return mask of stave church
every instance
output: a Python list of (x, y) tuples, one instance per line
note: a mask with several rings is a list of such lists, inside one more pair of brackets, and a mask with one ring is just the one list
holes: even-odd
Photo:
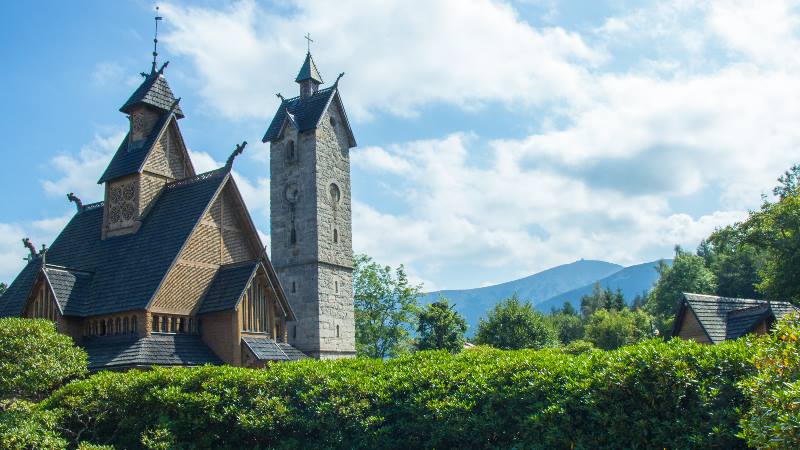
[(85, 203), (71, 193), (66, 197), (76, 205), (75, 214), (51, 245), (38, 248), (27, 239), (22, 239), (30, 254), (24, 267), (0, 299), (0, 316), (50, 319), (88, 353), (91, 370), (120, 370), (158, 366), (191, 366), (209, 364), (261, 367), (273, 361), (355, 356), (352, 241), (349, 150), (356, 144), (339, 92), (339, 78), (327, 88), (309, 51), (296, 78), (300, 95), (283, 99), (266, 130), (261, 151), (269, 151), (271, 249), (269, 257), (231, 173), (237, 155), (244, 151), (246, 142), (237, 145), (224, 166), (206, 173), (196, 173), (178, 123), (185, 116), (165, 77), (166, 62), (158, 68), (155, 50), (151, 70), (142, 74), (144, 80), (120, 109), (129, 121), (129, 130), (98, 182), (105, 188), (103, 201)]

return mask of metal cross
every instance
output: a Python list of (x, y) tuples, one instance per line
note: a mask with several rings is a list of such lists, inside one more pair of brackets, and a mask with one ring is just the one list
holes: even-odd
[(310, 43), (315, 42), (311, 39), (310, 34), (311, 33), (307, 33), (306, 36), (304, 36), (307, 41), (308, 41), (307, 46), (307, 50), (309, 54), (310, 52)]
[(158, 41), (157, 37), (158, 29), (158, 22), (164, 18), (158, 15), (159, 9), (156, 5), (156, 16), (154, 17), (155, 23), (155, 32), (153, 42), (154, 42), (153, 59), (152, 68), (152, 72), (155, 72), (157, 64), (156, 59), (158, 54), (157, 51), (157, 45)]

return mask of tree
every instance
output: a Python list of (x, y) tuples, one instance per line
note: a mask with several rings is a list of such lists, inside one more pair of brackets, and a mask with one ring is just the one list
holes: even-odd
[(766, 252), (764, 267), (760, 270), (761, 280), (755, 287), (768, 298), (779, 300), (789, 300), (800, 304), (800, 194), (797, 193), (796, 178), (791, 178), (792, 185), (778, 186), (775, 191), (782, 197), (776, 202), (770, 202), (765, 200), (759, 211), (752, 212), (742, 226), (746, 242)]
[(632, 311), (627, 309), (615, 310), (599, 309), (589, 319), (585, 328), (585, 338), (599, 348), (607, 350), (611, 350), (624, 345), (629, 345), (653, 336), (653, 321), (650, 315), (641, 310)]
[(456, 353), (462, 350), (465, 342), (464, 335), (468, 326), (464, 319), (444, 297), (440, 297), (438, 300), (428, 305), (418, 313), (418, 338), (416, 346), (418, 350), (447, 350), (452, 353)]
[(87, 354), (81, 349), (76, 347), (69, 336), (58, 333), (53, 322), (41, 319), (0, 318), (0, 400), (22, 399), (36, 401), (41, 399), (70, 379), (84, 375), (87, 370)]
[(584, 295), (581, 299), (581, 313), (584, 318), (588, 318), (596, 311), (600, 309), (615, 310), (620, 310), (626, 307), (624, 296), (619, 288), (613, 293), (610, 287), (601, 288), (600, 283), (596, 282), (593, 288), (592, 294)]
[(385, 358), (394, 356), (408, 349), (410, 345), (410, 335), (409, 330), (413, 329), (418, 299), (421, 292), (421, 285), (411, 285), (402, 265), (393, 270), (388, 266), (381, 266), (365, 255), (357, 255), (354, 259), (354, 298), (356, 329), (356, 349), (358, 355), (375, 358)]
[(714, 273), (717, 283), (716, 294), (721, 296), (747, 298), (762, 298), (761, 293), (755, 288), (762, 280), (759, 272), (764, 270), (766, 262), (766, 253), (754, 246), (744, 242), (744, 233), (739, 225), (732, 225), (715, 230), (707, 240), (702, 241), (696, 254), (704, 258), (706, 266)]
[(557, 312), (547, 317), (552, 327), (556, 331), (559, 341), (564, 345), (576, 340), (582, 339), (584, 334), (583, 322), (579, 316), (575, 314), (568, 314), (561, 312)]
[(501, 349), (514, 349), (529, 348), (540, 349), (544, 347), (554, 346), (558, 342), (556, 332), (547, 321), (544, 315), (534, 310), (529, 302), (522, 303), (516, 295), (502, 301), (495, 305), (488, 313), (486, 319), (481, 318), (476, 335), (476, 343), (489, 345)]
[(633, 310), (637, 310), (643, 308), (646, 302), (647, 296), (648, 296), (648, 292), (646, 290), (641, 293), (636, 295), (632, 301), (630, 309)]
[(561, 309), (561, 313), (566, 315), (577, 316), (577, 312), (573, 305), (569, 301), (565, 301)]
[(716, 290), (716, 281), (714, 275), (706, 266), (703, 258), (687, 252), (676, 246), (674, 262), (671, 266), (661, 261), (657, 267), (659, 278), (649, 295), (646, 306), (649, 313), (653, 315), (657, 326), (662, 334), (670, 331), (675, 316), (678, 303), (683, 293), (714, 294)]

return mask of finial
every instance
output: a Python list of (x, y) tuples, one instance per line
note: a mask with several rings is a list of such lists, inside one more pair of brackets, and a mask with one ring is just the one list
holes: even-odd
[(38, 258), (38, 254), (36, 249), (32, 242), (27, 237), (22, 239), (22, 241), (23, 245), (27, 248), (30, 254), (26, 259), (26, 260), (31, 261)]
[(313, 41), (314, 42), (311, 38), (310, 33), (306, 33), (305, 38), (308, 42), (307, 43), (307, 53), (310, 53), (310, 45)]
[(67, 199), (71, 202), (75, 203), (77, 208), (77, 211), (80, 212), (83, 210), (83, 205), (81, 200), (71, 192), (67, 194)]
[(159, 75), (163, 74), (165, 68), (168, 66), (169, 62), (170, 61), (165, 61), (157, 72)]
[(42, 265), (45, 265), (46, 261), (46, 254), (48, 249), (47, 248), (45, 244), (42, 244), (41, 249), (39, 253), (39, 255), (42, 259)]
[(239, 155), (242, 154), (248, 141), (243, 141), (242, 144), (237, 144), (235, 149), (229, 157), (226, 162), (225, 169), (230, 170), (231, 169), (235, 158)]
[(277, 93), (276, 95), (283, 103), (285, 100), (285, 99), (282, 95), (281, 93)]
[(344, 71), (337, 76), (337, 77), (335, 81), (334, 86), (338, 85), (339, 80), (345, 75)]
[(164, 19), (159, 14), (159, 8), (160, 7), (156, 6), (156, 16), (154, 17), (155, 23), (155, 32), (153, 42), (154, 42), (153, 59), (151, 72), (155, 73), (157, 64), (157, 45), (158, 41), (157, 37), (158, 33), (158, 22)]

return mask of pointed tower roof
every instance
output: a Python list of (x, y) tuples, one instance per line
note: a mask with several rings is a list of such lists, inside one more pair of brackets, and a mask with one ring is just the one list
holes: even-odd
[(295, 81), (298, 83), (309, 79), (319, 84), (323, 83), (321, 76), (318, 71), (311, 55), (309, 51), (306, 56), (305, 60), (297, 76)]
[[(128, 114), (138, 105), (145, 104), (156, 108), (164, 112), (170, 112), (171, 109), (176, 99), (167, 82), (163, 73), (168, 63), (167, 61), (158, 71), (151, 70), (150, 74), (145, 75), (145, 79), (142, 83), (120, 109), (121, 112)], [(175, 112), (175, 116), (179, 119), (185, 117), (179, 106)]]

